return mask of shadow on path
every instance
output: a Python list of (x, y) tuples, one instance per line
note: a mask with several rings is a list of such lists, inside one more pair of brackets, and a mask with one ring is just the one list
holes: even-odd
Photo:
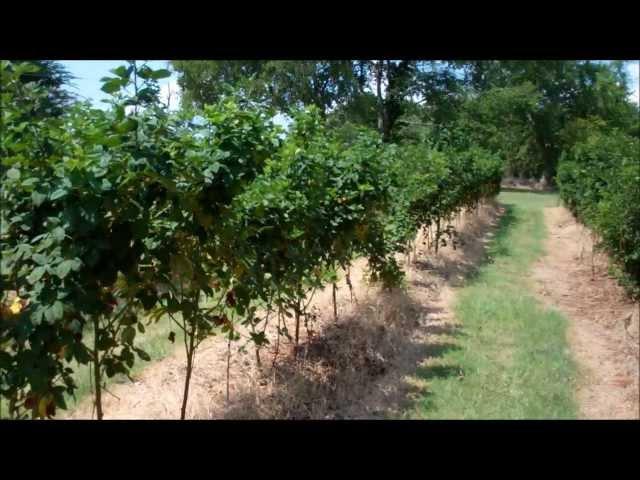
[[(501, 215), (494, 215), (491, 223), (476, 231), (477, 239), (464, 253), (461, 262), (455, 262), (448, 260), (438, 266), (424, 260), (419, 267), (434, 271), (446, 278), (447, 272), (451, 278), (451, 272), (457, 277), (453, 283), (450, 279), (449, 284), (453, 286), (466, 286), (476, 280), (482, 268), (501, 257), (513, 255), (503, 240), (517, 224), (518, 220), (514, 213), (514, 204), (508, 203), (499, 203), (502, 210)], [(418, 407), (422, 413), (428, 413), (432, 406), (433, 394), (430, 385), (431, 381), (453, 378), (463, 381), (465, 374), (461, 366), (447, 358), (447, 353), (452, 350), (461, 350), (464, 345), (456, 344), (456, 348), (443, 350), (416, 368), (414, 376), (421, 385), (419, 394), (415, 395), (410, 408)], [(468, 336), (462, 325), (445, 323), (440, 325), (433, 325), (425, 328), (433, 335), (444, 335), (462, 340)]]
[[(464, 232), (455, 254), (417, 259), (413, 264), (415, 278), (410, 282), (410, 288), (377, 293), (360, 301), (349, 315), (341, 316), (337, 322), (324, 326), (320, 334), (301, 344), (297, 360), (290, 354), (280, 354), (275, 369), (266, 364), (252, 388), (233, 395), (232, 402), (223, 414), (225, 418), (331, 419), (354, 418), (387, 418), (412, 407), (414, 392), (425, 398), (424, 387), (408, 381), (408, 376), (425, 380), (463, 375), (456, 365), (432, 365), (428, 363), (441, 363), (446, 354), (461, 348), (456, 339), (466, 336), (462, 327), (447, 321), (451, 313), (432, 303), (437, 296), (437, 285), (443, 281), (453, 286), (460, 285), (476, 275), (479, 267), (491, 259), (486, 256), (486, 246), (494, 235), (504, 235), (502, 231), (510, 227), (514, 220), (509, 207), (487, 210), (488, 220)], [(289, 352), (292, 345), (285, 340), (280, 352)]]

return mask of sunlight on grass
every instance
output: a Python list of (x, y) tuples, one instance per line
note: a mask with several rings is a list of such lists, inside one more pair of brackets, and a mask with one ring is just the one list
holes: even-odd
[(407, 417), (420, 418), (481, 419), (543, 419), (576, 418), (577, 410), (573, 396), (575, 377), (575, 369), (565, 338), (567, 320), (556, 311), (546, 310), (532, 295), (533, 283), (528, 273), (534, 261), (544, 253), (543, 242), (546, 236), (543, 213), (543, 207), (557, 205), (557, 195), (514, 192), (504, 192), (497, 199), (507, 207), (499, 228), (487, 252), (487, 260), (478, 273), (458, 294), (454, 309), (466, 335), (454, 340), (463, 348), (451, 350), (436, 362), (429, 361), (416, 373), (425, 387), (414, 407), (407, 413)]

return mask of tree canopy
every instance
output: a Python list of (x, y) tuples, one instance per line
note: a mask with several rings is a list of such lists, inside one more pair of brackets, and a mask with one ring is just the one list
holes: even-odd
[(561, 152), (564, 148), (562, 131), (578, 119), (601, 118), (610, 126), (638, 135), (638, 108), (628, 100), (629, 88), (623, 62), (554, 60), (525, 61), (521, 60), (447, 61), (385, 60), (299, 61), (177, 61), (172, 63), (178, 72), (185, 105), (201, 105), (214, 101), (230, 89), (229, 84), (255, 102), (263, 102), (284, 113), (290, 113), (302, 106), (315, 106), (338, 126), (352, 124), (377, 128), (385, 142), (397, 142), (406, 134), (415, 136), (420, 128), (421, 135), (431, 141), (460, 143), (466, 135), (502, 156), (506, 166), (513, 174), (554, 177)]

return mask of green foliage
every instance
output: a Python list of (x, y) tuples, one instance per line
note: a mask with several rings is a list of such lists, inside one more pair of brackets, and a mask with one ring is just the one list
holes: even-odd
[(267, 341), (254, 327), (263, 320), (256, 315), (259, 305), (295, 313), (297, 329), (307, 291), (333, 281), (328, 274), (359, 256), (368, 257), (372, 278), (392, 287), (403, 277), (394, 255), (403, 252), (416, 231), (496, 193), (501, 172), (494, 156), (479, 148), (437, 150), (420, 144), (384, 144), (379, 133), (355, 125), (343, 130), (329, 128), (319, 108), (296, 109), (290, 132), (283, 141), (280, 130), (269, 121), (274, 112), (240, 92), (223, 95), (200, 111), (204, 121), (196, 125), (184, 114), (172, 116), (159, 104), (157, 80), (169, 73), (130, 61), (103, 79), (103, 90), (111, 95), (107, 112), (78, 103), (59, 117), (30, 115), (47, 92), (37, 84), (20, 82), (20, 75), (33, 70), (31, 64), (2, 62), (2, 154), (2, 322), (0, 326), (0, 394), (9, 400), (11, 416), (53, 417), (56, 408), (66, 408), (63, 393), (74, 394), (73, 366), (93, 364), (99, 419), (102, 378), (129, 373), (137, 358), (148, 361), (149, 355), (135, 345), (137, 334), (167, 315), (183, 333), (188, 362), (182, 416), (185, 410), (193, 356), (199, 344), (209, 335), (224, 334), (231, 340), (238, 340), (237, 322), (248, 325), (258, 347)]
[(466, 103), (459, 122), (460, 133), (464, 132), (469, 143), (479, 145), (501, 156), (504, 164), (511, 174), (522, 175), (529, 177), (538, 175), (543, 169), (542, 159), (537, 146), (534, 118), (541, 97), (532, 84), (528, 82), (521, 85), (501, 88), (497, 87), (486, 91)]
[(350, 126), (362, 126), (375, 129), (377, 125), (377, 109), (378, 109), (376, 96), (366, 91), (365, 93), (355, 96), (349, 101), (336, 107), (328, 116), (328, 120), (333, 127), (340, 129)]
[(463, 208), (472, 208), (481, 198), (493, 196), (497, 192), (502, 175), (501, 162), (496, 156), (477, 146), (467, 150), (448, 149), (441, 151), (430, 148), (422, 144), (406, 144), (401, 149), (402, 160), (397, 166), (408, 204), (408, 211), (416, 228), (427, 227), (432, 223), (453, 215)]
[[(206, 337), (223, 333), (231, 342), (240, 338), (238, 324), (246, 325), (257, 348), (268, 342), (258, 329), (265, 309), (296, 318), (296, 337), (308, 292), (335, 281), (335, 273), (361, 255), (368, 259), (371, 278), (387, 287), (400, 286), (403, 274), (396, 255), (407, 252), (419, 229), (435, 230), (435, 246), (447, 243), (452, 216), (497, 193), (504, 168), (526, 174), (553, 173), (559, 152), (564, 151), (558, 175), (562, 198), (578, 216), (595, 229), (629, 279), (640, 279), (640, 228), (637, 118), (626, 99), (619, 67), (588, 62), (426, 62), (384, 61), (335, 61), (175, 62), (189, 108), (171, 116), (159, 102), (158, 80), (170, 74), (130, 60), (103, 79), (102, 90), (110, 95), (106, 112), (78, 103), (50, 111), (51, 83), (27, 80), (42, 71), (31, 62), (1, 62), (2, 114), (1, 158), (2, 320), (0, 324), (0, 394), (9, 401), (12, 417), (52, 417), (75, 390), (74, 368), (92, 365), (96, 387), (105, 376), (128, 375), (137, 360), (151, 357), (136, 344), (137, 336), (167, 316), (183, 335), (187, 364), (182, 416), (185, 412), (194, 353)], [(270, 121), (277, 110), (289, 112), (294, 120), (286, 135)]]
[(575, 143), (562, 156), (558, 172), (558, 181), (561, 197), (570, 209), (583, 221), (597, 232), (601, 240), (601, 246), (607, 250), (619, 264), (625, 276), (623, 280), (629, 287), (632, 294), (637, 297), (640, 292), (640, 167), (638, 163), (638, 153), (640, 149), (640, 141), (617, 130), (602, 130), (602, 126), (595, 126), (591, 123), (582, 124), (583, 129), (577, 132), (573, 128), (571, 133)]
[(40, 88), (43, 93), (39, 98), (37, 105), (34, 105), (34, 110), (30, 115), (49, 116), (59, 116), (63, 114), (64, 109), (71, 105), (76, 98), (65, 88), (74, 78), (64, 67), (61, 63), (49, 60), (32, 60), (27, 63), (35, 68), (22, 72), (19, 77), (20, 82), (25, 84), (32, 83)]
[(607, 123), (626, 132), (631, 129), (636, 121), (638, 112), (637, 107), (628, 101), (627, 81), (620, 62), (570, 61), (543, 60), (545, 61), (512, 61), (470, 62), (469, 67), (473, 84), (476, 90), (480, 92), (496, 88), (503, 88), (522, 85), (527, 82), (534, 86), (540, 98), (532, 115), (535, 142), (539, 163), (544, 166), (543, 172), (550, 181), (554, 176), (561, 153), (566, 149), (561, 134), (566, 126), (577, 119), (593, 117), (599, 117)]
[(374, 133), (361, 132), (350, 145), (342, 144), (325, 129), (317, 111), (311, 109), (295, 114), (291, 132), (278, 155), (269, 164), (247, 191), (238, 197), (234, 203), (233, 238), (229, 238), (233, 250), (244, 264), (237, 267), (245, 271), (257, 293), (265, 300), (275, 295), (288, 297), (294, 303), (299, 300), (302, 284), (310, 277), (317, 277), (323, 269), (347, 262), (357, 253), (362, 253), (367, 244), (364, 233), (367, 229), (367, 221), (373, 221), (380, 214), (388, 200), (388, 192), (383, 164), (377, 159), (382, 146)]
[(544, 173), (550, 181), (554, 175), (560, 153), (565, 147), (559, 134), (564, 127), (576, 119), (598, 117), (615, 127), (632, 134), (638, 129), (637, 108), (628, 101), (628, 87), (623, 62), (610, 62), (555, 60), (529, 61), (477, 61), (343, 60), (339, 61), (176, 61), (172, 63), (179, 73), (179, 82), (184, 93), (183, 106), (199, 106), (216, 102), (232, 85), (254, 101), (268, 104), (282, 112), (295, 111), (298, 107), (315, 105), (338, 126), (348, 122), (380, 130), (385, 142), (401, 141), (400, 120), (406, 116), (430, 126), (432, 139), (439, 143), (443, 139), (452, 142), (465, 141), (466, 137), (502, 156), (511, 173), (539, 176)]
[(420, 95), (422, 115), (432, 123), (440, 127), (446, 127), (457, 120), (460, 111), (466, 99), (465, 85), (459, 74), (456, 62), (428, 61), (418, 62), (415, 74), (414, 85), (411, 89)]
[(229, 92), (230, 85), (247, 97), (258, 102), (265, 102), (283, 112), (294, 111), (301, 107), (315, 105), (323, 114), (334, 106), (352, 98), (360, 90), (363, 81), (354, 69), (351, 61), (173, 61), (172, 64), (179, 74), (179, 83), (184, 93), (182, 105), (202, 108), (204, 105), (216, 103), (220, 98)]
[[(64, 407), (63, 392), (71, 393), (75, 387), (66, 363), (72, 359), (86, 364), (95, 352), (81, 342), (84, 325), (91, 319), (113, 318), (102, 326), (97, 340), (107, 372), (125, 372), (131, 357), (130, 348), (115, 341), (126, 320), (135, 324), (129, 312), (135, 305), (125, 299), (117, 300), (113, 294), (119, 271), (135, 277), (137, 273), (141, 239), (136, 226), (144, 222), (145, 214), (142, 197), (146, 181), (129, 168), (134, 159), (126, 153), (127, 139), (117, 133), (115, 125), (118, 119), (77, 107), (63, 117), (25, 117), (47, 92), (44, 88), (19, 82), (20, 74), (30, 65), (19, 64), (12, 68), (8, 62), (2, 62), (3, 87), (2, 93), (4, 134), (2, 138), (2, 270), (3, 298), (10, 290), (21, 299), (24, 308), (1, 326), (0, 341), (10, 367), (0, 381), (3, 394), (12, 398), (12, 409), (18, 417), (26, 410), (37, 416), (50, 416), (56, 407)], [(107, 138), (112, 140), (109, 150), (104, 149)], [(96, 129), (101, 129), (99, 139), (93, 136)]]

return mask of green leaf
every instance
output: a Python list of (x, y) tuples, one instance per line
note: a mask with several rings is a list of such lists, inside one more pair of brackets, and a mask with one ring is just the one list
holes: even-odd
[(101, 334), (98, 339), (97, 345), (98, 349), (102, 350), (106, 350), (117, 345), (114, 339), (110, 336), (106, 334)]
[(53, 393), (54, 399), (56, 406), (62, 409), (67, 409), (67, 406), (64, 397), (63, 392), (63, 387), (58, 387), (54, 389)]
[(295, 239), (301, 236), (305, 233), (304, 231), (296, 227), (294, 227), (293, 231), (289, 234), (289, 238), (291, 239)]
[(130, 67), (126, 67), (122, 65), (110, 71), (113, 73), (124, 80), (128, 80), (134, 68)]
[(138, 100), (141, 102), (148, 102), (153, 101), (157, 93), (156, 89), (147, 87), (149, 88), (144, 88), (138, 91)]
[(58, 277), (62, 279), (66, 277), (71, 270), (73, 269), (76, 264), (76, 260), (65, 260), (59, 264), (55, 269), (55, 273)]
[(108, 378), (109, 377), (110, 378), (114, 376), (116, 372), (114, 367), (113, 364), (110, 363), (105, 366), (105, 372)]
[(44, 310), (44, 314), (45, 318), (49, 323), (53, 323), (63, 317), (64, 311), (62, 302), (57, 301), (52, 305)]
[(126, 118), (123, 122), (119, 123), (115, 128), (119, 133), (126, 133), (134, 130), (137, 128), (138, 122), (135, 120), (131, 118)]
[(101, 88), (102, 91), (109, 94), (119, 91), (123, 84), (121, 80), (113, 78), (105, 82)]
[(121, 320), (121, 324), (129, 326), (134, 325), (137, 323), (137, 319), (136, 315), (130, 312), (128, 312), (123, 316)]
[(89, 363), (91, 360), (91, 356), (86, 346), (82, 344), (81, 344), (74, 348), (74, 355), (79, 364), (84, 364), (82, 365)]
[(15, 68), (15, 74), (18, 75), (22, 75), (26, 73), (33, 73), (41, 71), (41, 67), (35, 64), (26, 62), (24, 63), (19, 63)]
[(12, 361), (12, 359), (11, 355), (5, 352), (1, 351), (0, 352), (0, 369), (7, 370), (9, 369)]
[(30, 318), (31, 322), (35, 325), (39, 325), (42, 321), (44, 316), (45, 310), (42, 306), (39, 306), (31, 313)]
[(51, 195), (50, 200), (53, 201), (54, 201), (63, 197), (68, 193), (66, 189), (56, 189)]
[(61, 227), (56, 227), (52, 232), (53, 237), (56, 241), (60, 242), (64, 240), (65, 236), (65, 230)]
[(37, 191), (33, 191), (32, 194), (32, 201), (35, 206), (39, 206), (46, 200), (47, 196), (46, 194), (43, 194)]
[(252, 339), (256, 345), (260, 346), (269, 344), (269, 342), (267, 338), (266, 337), (264, 332), (255, 333), (251, 332), (250, 334)]
[(127, 344), (132, 345), (136, 334), (136, 330), (131, 326), (127, 326), (123, 331), (121, 337), (123, 342)]
[(135, 358), (128, 348), (126, 348), (121, 352), (121, 357), (129, 368), (132, 368), (134, 364), (135, 360)]
[(104, 145), (108, 147), (113, 147), (118, 145), (122, 142), (121, 141), (120, 137), (117, 135), (109, 135), (103, 142)]
[(46, 270), (44, 266), (40, 266), (35, 268), (34, 268), (32, 272), (27, 276), (27, 281), (32, 285), (36, 283), (41, 279), (44, 274)]
[(157, 80), (170, 77), (171, 76), (171, 72), (169, 70), (165, 69), (160, 69), (156, 70), (153, 70), (150, 75), (153, 79)]
[(76, 259), (68, 260), (70, 261), (72, 265), (71, 267), (73, 271), (79, 271), (82, 266), (82, 261), (78, 258), (74, 258)]
[(144, 79), (148, 79), (151, 78), (151, 75), (153, 71), (151, 68), (146, 65), (144, 65), (137, 69), (137, 76)]
[(7, 177), (10, 179), (14, 180), (18, 180), (19, 179), (21, 175), (19, 170), (15, 168), (10, 168), (6, 173)]
[(150, 361), (151, 359), (151, 357), (144, 351), (140, 349), (135, 349), (135, 350), (139, 357), (140, 358), (145, 361)]
[(148, 310), (154, 307), (157, 301), (157, 296), (154, 291), (150, 290), (144, 290), (139, 292), (136, 296), (141, 302), (145, 310)]
[(37, 263), (39, 265), (45, 265), (47, 262), (48, 264), (48, 258), (44, 255), (37, 253), (32, 256), (33, 261)]

